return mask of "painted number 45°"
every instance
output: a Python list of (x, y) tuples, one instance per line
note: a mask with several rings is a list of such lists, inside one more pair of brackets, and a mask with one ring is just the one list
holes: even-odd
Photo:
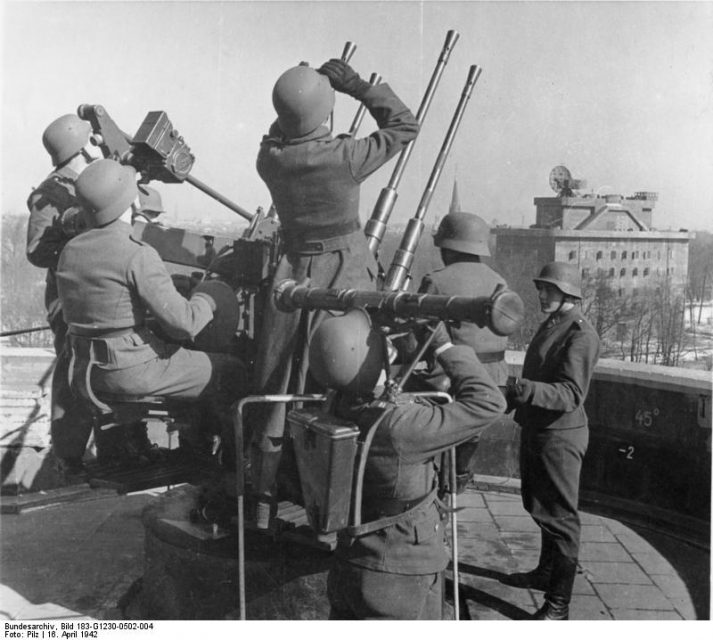
[(635, 421), (638, 426), (647, 428), (652, 426), (655, 418), (659, 413), (659, 409), (647, 410), (642, 410), (640, 409), (636, 411), (635, 417)]

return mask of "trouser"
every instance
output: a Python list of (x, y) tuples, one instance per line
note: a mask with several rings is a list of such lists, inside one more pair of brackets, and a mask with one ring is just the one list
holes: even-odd
[(587, 426), (570, 429), (534, 431), (525, 426), (522, 430), (520, 455), (521, 491), (523, 505), (541, 529), (546, 537), (550, 539), (556, 553), (574, 560), (578, 559), (581, 525), (578, 510), (578, 501), (581, 465), (587, 448), (589, 435)]
[(335, 560), (328, 577), (328, 595), (331, 607), (330, 612), (330, 620), (442, 620), (444, 587), (443, 572), (420, 575), (407, 575), (375, 571)]
[(85, 452), (94, 423), (92, 415), (87, 406), (75, 398), (70, 389), (68, 373), (69, 373), (70, 354), (65, 345), (67, 330), (67, 325), (62, 321), (61, 313), (51, 318), (50, 323), (54, 336), (54, 345), (56, 356), (55, 368), (52, 375), (51, 389), (50, 427), (52, 446), (55, 457), (63, 459), (81, 459)]
[(223, 442), (224, 464), (230, 468), (235, 466), (234, 452), (235, 448), (231, 408), (232, 403), (247, 392), (247, 374), (241, 361), (234, 356), (190, 350), (173, 345), (166, 344), (162, 354), (146, 362), (118, 369), (109, 369), (94, 365), (90, 381), (95, 392), (107, 392), (120, 395), (153, 395), (186, 400), (195, 400), (201, 403), (204, 409), (203, 417), (215, 422), (209, 429), (213, 434), (220, 435)]
[[(277, 309), (273, 296), (269, 294), (262, 320), (256, 360), (255, 391), (260, 394), (277, 394), (315, 392), (320, 390), (307, 388), (309, 338), (325, 316), (325, 312), (310, 312), (299, 310), (289, 313)], [(322, 254), (308, 255), (288, 253), (283, 256), (273, 278), (273, 285), (288, 278), (301, 282), (308, 278), (313, 287), (342, 287), (371, 289), (377, 272), (375, 259), (368, 249), (363, 232), (359, 231), (345, 237), (343, 248)], [(284, 437), (286, 406), (283, 402), (254, 408), (249, 411), (249, 426), (252, 432), (251, 460), (253, 492), (269, 496), (273, 490)]]

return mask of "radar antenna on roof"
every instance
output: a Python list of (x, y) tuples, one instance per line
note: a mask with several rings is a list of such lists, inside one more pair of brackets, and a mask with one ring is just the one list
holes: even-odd
[(586, 181), (579, 179), (573, 179), (570, 171), (564, 165), (558, 165), (553, 168), (549, 175), (549, 184), (553, 191), (557, 193), (559, 197), (567, 197), (575, 195), (573, 189), (580, 189), (586, 187)]

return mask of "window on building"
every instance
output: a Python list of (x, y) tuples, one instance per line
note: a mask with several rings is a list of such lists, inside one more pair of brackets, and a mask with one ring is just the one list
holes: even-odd
[(617, 252), (615, 251), (611, 251), (610, 255), (610, 259), (615, 260), (617, 256)]
[(638, 288), (632, 288), (632, 296), (634, 297), (638, 296)]
[(577, 255), (576, 251), (570, 251), (569, 254), (569, 260), (575, 260)]
[(627, 251), (622, 251), (621, 258), (623, 260), (625, 260), (627, 257)]
[(647, 267), (643, 269), (643, 274), (645, 277), (649, 275), (650, 271), (651, 270)]
[(615, 270), (614, 268), (610, 268), (609, 271), (609, 277), (614, 277), (615, 275)]
[(597, 251), (596, 256), (596, 260), (601, 260), (603, 257), (603, 251)]
[(587, 268), (583, 268), (582, 271), (582, 279), (585, 280), (589, 277), (589, 269)]
[(624, 293), (624, 289), (623, 288), (619, 288), (618, 291), (618, 296), (621, 297), (622, 297)]
[(633, 268), (632, 273), (633, 276), (638, 276), (638, 268), (634, 267), (636, 268)]
[(620, 276), (623, 277), (626, 275), (626, 269), (624, 268), (623, 267), (620, 271)]

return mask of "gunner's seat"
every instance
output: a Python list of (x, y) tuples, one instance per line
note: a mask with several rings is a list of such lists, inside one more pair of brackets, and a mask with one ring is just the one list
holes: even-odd
[[(80, 401), (85, 402), (94, 419), (95, 438), (101, 444), (102, 436), (111, 430), (122, 430), (118, 441), (136, 442), (137, 428), (140, 435), (139, 451), (140, 459), (116, 466), (103, 463), (100, 455), (95, 465), (89, 465), (89, 483), (92, 487), (113, 488), (121, 493), (200, 480), (207, 472), (207, 455), (201, 455), (201, 447), (184, 436), (188, 428), (200, 413), (194, 401), (154, 395), (137, 395), (97, 392), (92, 388), (91, 379), (92, 370), (96, 362), (93, 351), (93, 340), (70, 335), (71, 363), (69, 369), (69, 382), (72, 392)], [(160, 431), (162, 422), (166, 435), (158, 439), (163, 447), (153, 443), (147, 439), (145, 424), (157, 425)]]

